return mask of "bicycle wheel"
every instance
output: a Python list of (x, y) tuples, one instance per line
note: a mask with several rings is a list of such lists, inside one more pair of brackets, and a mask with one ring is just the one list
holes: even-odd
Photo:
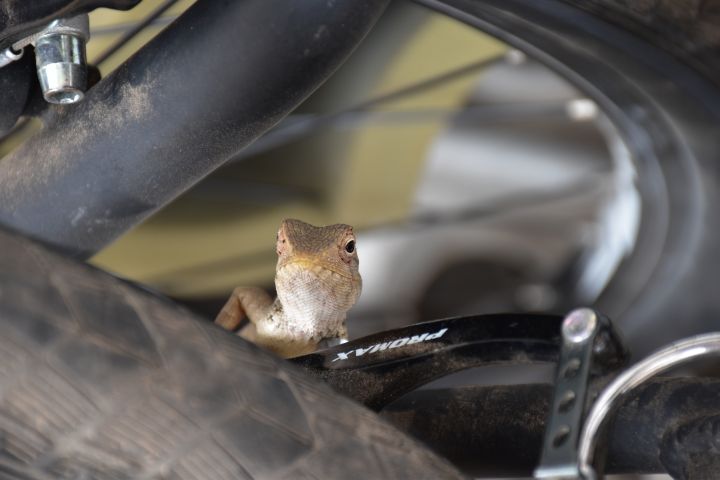
[[(6, 458), (0, 468), (33, 476), (111, 475), (132, 478), (173, 473), (178, 477), (237, 475), (335, 476), (350, 469), (347, 459), (358, 460), (357, 472), (368, 475), (367, 465), (380, 469), (375, 474), (390, 476), (401, 470), (435, 478), (455, 474), (363, 411), (351, 406), (348, 421), (336, 397), (244, 343), (190, 320), (181, 311), (88, 269), (12, 240), (3, 248), (6, 336), (2, 345), (11, 380), (0, 388), (6, 411)], [(709, 328), (707, 320), (720, 311), (720, 305), (712, 289), (717, 261), (718, 220), (709, 208), (717, 198), (717, 169), (715, 165), (720, 99), (712, 80), (716, 64), (702, 60), (712, 49), (699, 50), (697, 46), (711, 38), (696, 38), (694, 26), (713, 22), (699, 9), (687, 28), (667, 33), (675, 22), (637, 22), (636, 11), (615, 2), (597, 2), (581, 9), (579, 2), (424, 0), (423, 4), (498, 36), (559, 72), (597, 102), (616, 127), (633, 154), (643, 206), (643, 220), (635, 253), (623, 262), (599, 301), (599, 307), (617, 319), (639, 352), (676, 337)], [(213, 408), (227, 408), (238, 416), (229, 425), (209, 423), (222, 428), (223, 441), (207, 440), (213, 452), (192, 454), (191, 446), (213, 437), (206, 428), (199, 436), (186, 433), (197, 426), (182, 426), (185, 408), (201, 410), (197, 415), (214, 415)], [(379, 464), (363, 447), (349, 454), (348, 446), (360, 440), (347, 435), (337, 441), (337, 424), (366, 441), (379, 435), (383, 451), (398, 454)], [(659, 2), (652, 7), (655, 17), (673, 19), (671, 2)], [(425, 463), (415, 471), (397, 458), (407, 453)], [(288, 425), (278, 425), (267, 419), (288, 408)], [(249, 409), (247, 415), (227, 406), (238, 397)], [(47, 367), (50, 358), (65, 366), (61, 375)], [(270, 386), (248, 394), (240, 384)], [(103, 437), (98, 426), (111, 425), (112, 438)], [(86, 309), (111, 313), (85, 317)], [(238, 370), (234, 358), (253, 368)], [(156, 438), (173, 434), (173, 444)], [(296, 418), (309, 418), (307, 424), (295, 425)], [(318, 431), (331, 436), (313, 441)], [(261, 431), (263, 440), (247, 440)], [(57, 399), (58, 405), (42, 403), (49, 398)], [(651, 328), (655, 334), (650, 340), (644, 333)], [(86, 421), (86, 412), (100, 412)], [(274, 410), (271, 401), (281, 398)]]
[(304, 376), (298, 369), (243, 340), (189, 314), (186, 310), (93, 268), (59, 256), (20, 237), (0, 232), (0, 461), (0, 478), (27, 479), (133, 479), (368, 478), (461, 478), (452, 467), (368, 411)]
[(718, 216), (713, 214), (713, 205), (718, 199), (717, 154), (720, 144), (717, 133), (720, 122), (720, 95), (717, 78), (720, 40), (713, 33), (718, 25), (717, 2), (628, 2), (598, 0), (593, 2), (559, 1), (530, 2), (526, 1), (418, 0), (422, 4), (480, 29), (517, 48), (550, 67), (595, 101), (614, 124), (632, 156), (643, 213), (634, 254), (624, 259), (597, 302), (597, 307), (615, 319), (637, 355), (677, 338), (714, 328), (714, 317), (720, 314), (720, 299), (712, 292), (718, 277), (720, 229)]

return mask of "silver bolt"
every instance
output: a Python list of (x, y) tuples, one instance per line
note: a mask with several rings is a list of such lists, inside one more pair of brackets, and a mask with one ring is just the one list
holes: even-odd
[(586, 308), (581, 308), (570, 312), (564, 319), (562, 325), (562, 335), (565, 340), (571, 343), (581, 343), (587, 340), (595, 331), (598, 323), (596, 314), (593, 310)]
[(76, 103), (82, 99), (87, 86), (87, 77), (85, 45), (89, 35), (89, 27), (87, 14), (69, 19), (55, 20), (34, 40), (38, 76), (45, 100), (51, 103), (64, 104)]

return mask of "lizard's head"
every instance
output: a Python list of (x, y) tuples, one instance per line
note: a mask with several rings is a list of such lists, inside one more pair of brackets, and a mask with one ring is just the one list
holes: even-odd
[(358, 269), (359, 263), (356, 246), (356, 240), (352, 226), (341, 224), (318, 227), (293, 219), (287, 219), (282, 222), (277, 235), (277, 249), (278, 259), (275, 283), (279, 299), (286, 308), (294, 304), (301, 308), (321, 310), (327, 314), (333, 312), (344, 313), (356, 302), (361, 290), (361, 279)]

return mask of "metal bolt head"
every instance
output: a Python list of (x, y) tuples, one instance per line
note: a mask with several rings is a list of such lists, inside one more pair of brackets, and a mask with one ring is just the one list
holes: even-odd
[(86, 42), (89, 37), (89, 27), (87, 15), (83, 14), (73, 18), (56, 20), (49, 24), (34, 40), (36, 61), (38, 77), (45, 100), (51, 103), (62, 104), (70, 104), (78, 102), (82, 99), (87, 86), (86, 51)]
[(592, 336), (596, 329), (598, 322), (596, 314), (593, 310), (586, 308), (581, 308), (571, 312), (564, 318), (562, 326), (562, 335), (565, 341), (572, 343), (582, 343)]
[(45, 100), (51, 103), (64, 104), (76, 103), (82, 99), (86, 86), (85, 44), (82, 38), (65, 34), (47, 34), (38, 39), (35, 46), (37, 70), (39, 80)]

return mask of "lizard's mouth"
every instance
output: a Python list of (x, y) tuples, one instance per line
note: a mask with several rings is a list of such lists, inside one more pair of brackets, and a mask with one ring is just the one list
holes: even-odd
[(354, 279), (353, 275), (346, 270), (342, 269), (337, 265), (327, 262), (318, 261), (318, 259), (312, 259), (301, 257), (296, 257), (283, 264), (279, 270), (284, 270), (289, 267), (294, 268), (298, 268), (306, 271), (320, 274), (323, 269), (350, 280)]

